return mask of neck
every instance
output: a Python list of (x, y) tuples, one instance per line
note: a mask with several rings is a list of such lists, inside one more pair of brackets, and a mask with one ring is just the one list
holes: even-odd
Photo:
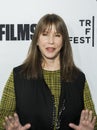
[(60, 61), (57, 59), (51, 60), (53, 59), (47, 59), (43, 61), (42, 66), (43, 69), (52, 71), (57, 70), (61, 69), (60, 68)]

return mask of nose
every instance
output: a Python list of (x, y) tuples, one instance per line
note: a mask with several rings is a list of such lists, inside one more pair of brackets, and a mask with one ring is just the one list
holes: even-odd
[(53, 44), (54, 42), (54, 38), (51, 34), (49, 37), (49, 44)]

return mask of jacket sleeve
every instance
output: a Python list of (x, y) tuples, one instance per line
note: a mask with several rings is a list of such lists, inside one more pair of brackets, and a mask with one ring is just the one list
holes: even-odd
[[(92, 110), (93, 111), (93, 115), (96, 116), (96, 120), (97, 118), (97, 116), (94, 105), (90, 91), (87, 81), (85, 82), (84, 93), (84, 105), (85, 109)], [(97, 121), (96, 122), (95, 129), (93, 130), (97, 130)]]
[(2, 125), (6, 116), (12, 115), (15, 111), (16, 101), (15, 103), (15, 99), (14, 84), (13, 77), (13, 73), (12, 71), (7, 81), (3, 91), (2, 97), (0, 103), (0, 130), (4, 130), (3, 125)]

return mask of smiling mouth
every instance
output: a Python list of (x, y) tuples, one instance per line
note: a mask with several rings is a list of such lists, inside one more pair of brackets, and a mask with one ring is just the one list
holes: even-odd
[(52, 52), (56, 49), (52, 47), (49, 47), (45, 49), (49, 52)]

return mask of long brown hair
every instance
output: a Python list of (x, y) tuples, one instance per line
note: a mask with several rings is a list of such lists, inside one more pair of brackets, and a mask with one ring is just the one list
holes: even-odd
[(43, 16), (39, 21), (36, 27), (32, 40), (28, 53), (28, 55), (23, 64), (23, 72), (27, 79), (28, 78), (37, 78), (42, 76), (42, 68), (41, 64), (42, 60), (42, 56), (40, 51), (37, 45), (37, 43), (40, 33), (42, 33), (47, 27), (52, 25), (53, 24), (55, 25), (56, 29), (56, 31), (60, 33), (62, 35), (63, 39), (63, 46), (60, 52), (60, 62), (61, 68), (60, 66), (61, 78), (64, 79), (66, 81), (71, 81), (78, 75), (79, 69), (75, 66), (73, 58), (72, 50), (70, 42), (67, 28), (65, 23), (63, 19), (59, 16), (55, 14), (47, 14)]

